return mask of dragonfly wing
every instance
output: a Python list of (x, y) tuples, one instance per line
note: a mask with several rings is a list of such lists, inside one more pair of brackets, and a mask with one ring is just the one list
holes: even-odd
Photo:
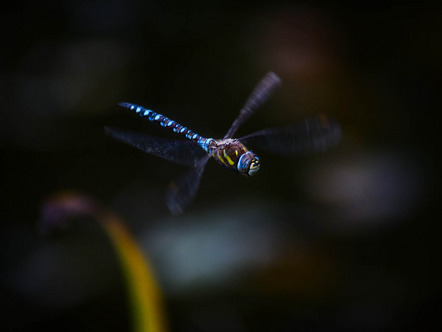
[(155, 137), (139, 133), (113, 128), (106, 127), (105, 130), (107, 135), (124, 142), (146, 152), (178, 164), (186, 166), (197, 167), (202, 159), (208, 154), (197, 144), (191, 141), (166, 139), (165, 138)]
[(207, 162), (210, 157), (206, 155), (201, 161), (199, 166), (192, 169), (177, 180), (171, 182), (167, 190), (166, 195), (166, 203), (170, 211), (174, 214), (178, 214), (182, 213), (185, 208), (193, 201), (199, 188), (201, 177), (203, 173), (205, 166)]
[(300, 123), (285, 127), (278, 127), (266, 129), (250, 134), (239, 139), (244, 145), (249, 145), (278, 154), (299, 154), (311, 152), (317, 152), (322, 151), (337, 144), (341, 138), (341, 129), (339, 123), (332, 118), (325, 115), (320, 115), (313, 118), (305, 120)]
[(224, 139), (228, 138), (232, 138), (235, 133), (238, 129), (245, 121), (249, 119), (252, 114), (270, 97), (281, 84), (280, 78), (273, 72), (268, 72), (264, 77), (257, 85), (254, 89), (249, 97), (246, 101), (238, 116), (235, 120), (225, 136)]

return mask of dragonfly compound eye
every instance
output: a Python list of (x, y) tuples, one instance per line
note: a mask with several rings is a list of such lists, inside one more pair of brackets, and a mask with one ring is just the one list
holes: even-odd
[(255, 157), (251, 160), (248, 172), (249, 177), (250, 176), (252, 176), (259, 171), (260, 166), (260, 162), (258, 157), (255, 154)]
[(249, 151), (245, 152), (240, 158), (238, 162), (237, 168), (240, 173), (246, 176), (252, 176), (259, 170), (260, 164), (259, 159), (253, 152)]

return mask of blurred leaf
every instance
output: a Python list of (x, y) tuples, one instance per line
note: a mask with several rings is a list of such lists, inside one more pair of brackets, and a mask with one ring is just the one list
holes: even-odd
[(118, 256), (127, 282), (132, 312), (134, 330), (140, 332), (158, 332), (165, 331), (162, 307), (161, 293), (157, 285), (148, 259), (142, 253), (134, 239), (125, 227), (123, 221), (116, 215), (103, 207), (90, 198), (76, 193), (60, 193), (47, 201), (43, 208), (43, 221), (42, 225), (44, 233), (52, 232), (55, 228), (65, 227), (67, 218), (82, 216), (87, 216), (95, 218), (103, 227), (109, 236)]

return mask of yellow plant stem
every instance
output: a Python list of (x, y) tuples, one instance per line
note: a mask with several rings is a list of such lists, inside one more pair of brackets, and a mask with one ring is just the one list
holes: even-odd
[(121, 263), (126, 277), (133, 315), (135, 331), (150, 332), (160, 332), (164, 331), (164, 321), (161, 310), (161, 296), (153, 275), (149, 260), (144, 256), (131, 235), (126, 229), (118, 218), (114, 216), (107, 216), (104, 226), (112, 241), (118, 254)]

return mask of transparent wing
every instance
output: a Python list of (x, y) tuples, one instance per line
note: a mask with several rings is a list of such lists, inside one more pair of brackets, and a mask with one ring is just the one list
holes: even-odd
[(313, 118), (305, 120), (300, 123), (285, 127), (278, 127), (265, 129), (248, 135), (238, 139), (247, 146), (252, 146), (277, 154), (300, 154), (310, 152), (317, 152), (322, 151), (337, 144), (341, 138), (341, 129), (339, 123), (332, 118), (325, 115), (320, 115)]
[(156, 137), (130, 131), (107, 127), (105, 127), (106, 134), (116, 139), (124, 142), (135, 147), (153, 155), (157, 156), (178, 164), (186, 166), (195, 167), (199, 166), (201, 159), (205, 157), (207, 154), (201, 147), (194, 142), (185, 140), (175, 140)]
[(178, 214), (182, 213), (185, 208), (193, 201), (199, 188), (200, 183), (201, 179), (205, 166), (207, 162), (210, 157), (208, 155), (202, 159), (199, 166), (192, 169), (177, 180), (171, 182), (167, 190), (166, 195), (166, 203), (170, 211), (174, 214)]
[(268, 72), (264, 77), (257, 85), (254, 89), (249, 97), (246, 101), (238, 116), (235, 120), (225, 136), (224, 139), (232, 137), (238, 129), (245, 121), (249, 119), (252, 114), (270, 97), (281, 84), (280, 78), (273, 72)]

